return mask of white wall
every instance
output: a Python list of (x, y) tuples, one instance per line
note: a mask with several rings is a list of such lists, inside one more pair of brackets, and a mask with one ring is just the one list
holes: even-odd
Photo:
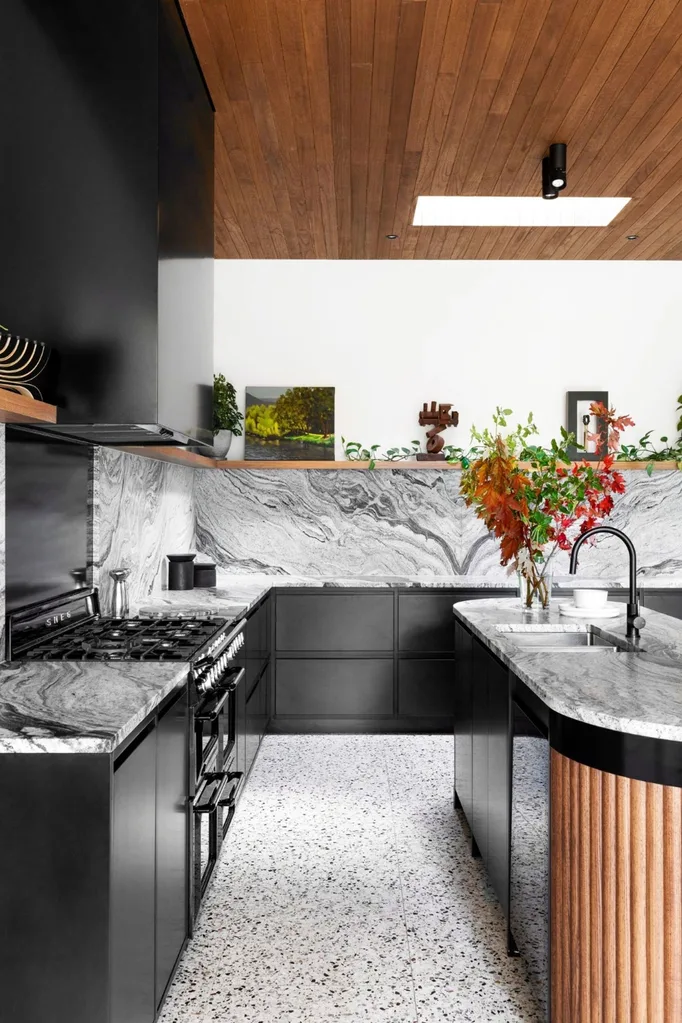
[[(591, 388), (609, 391), (611, 403), (634, 417), (638, 427), (624, 439), (635, 439), (648, 429), (675, 436), (675, 399), (682, 391), (682, 268), (677, 262), (292, 261), (218, 260), (215, 264), (215, 368), (235, 384), (242, 409), (246, 385), (335, 385), (337, 457), (341, 457), (340, 437), (388, 446), (425, 436), (416, 416), (423, 401), (452, 402), (460, 414), (460, 427), (446, 432), (446, 443), (466, 446), (471, 423), (486, 425), (495, 406), (502, 403), (524, 417), (532, 409), (545, 440), (565, 422), (565, 391)], [(242, 458), (244, 441), (234, 440), (229, 458)]]

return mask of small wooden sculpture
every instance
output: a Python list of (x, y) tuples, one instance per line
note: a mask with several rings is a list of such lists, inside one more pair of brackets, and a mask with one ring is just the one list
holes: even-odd
[(431, 427), (427, 432), (426, 453), (417, 454), (417, 460), (445, 460), (445, 456), (442, 452), (444, 445), (444, 438), (440, 436), (447, 427), (458, 425), (459, 414), (456, 410), (451, 412), (452, 404), (438, 404), (431, 402), (430, 406), (425, 402), (419, 414), (419, 425)]

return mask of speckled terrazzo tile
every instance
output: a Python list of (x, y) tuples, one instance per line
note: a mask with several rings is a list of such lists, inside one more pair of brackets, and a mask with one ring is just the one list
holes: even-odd
[(505, 955), (506, 927), (480, 862), (471, 858), (467, 827), (452, 806), (452, 740), (441, 736), (270, 736), (264, 742), (240, 805), (193, 939), (181, 963), (161, 1017), (161, 1023), (265, 1023), (290, 1020), (300, 1023), (333, 1023), (337, 1020), (400, 1023), (537, 1020), (526, 1008), (527, 986), (522, 964)]

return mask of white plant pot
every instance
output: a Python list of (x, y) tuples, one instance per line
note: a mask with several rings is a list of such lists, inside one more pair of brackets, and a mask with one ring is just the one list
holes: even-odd
[(220, 430), (214, 437), (213, 442), (213, 446), (215, 457), (220, 459), (225, 458), (230, 448), (233, 436), (232, 430)]

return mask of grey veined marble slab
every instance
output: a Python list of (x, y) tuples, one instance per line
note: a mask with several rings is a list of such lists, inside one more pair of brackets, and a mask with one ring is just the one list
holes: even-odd
[(490, 599), (455, 603), (453, 611), (489, 649), (540, 697), (551, 710), (573, 719), (616, 731), (682, 742), (682, 621), (644, 608), (647, 624), (641, 635), (640, 647), (645, 653), (613, 652), (605, 648), (564, 652), (544, 649), (533, 653), (513, 643), (512, 629), (521, 627), (529, 631), (543, 630), (549, 626), (569, 632), (585, 631), (589, 625), (604, 637), (621, 643), (626, 641), (624, 613), (615, 619), (569, 619), (560, 616), (558, 610), (531, 616), (522, 609), (518, 599)]
[[(196, 509), (198, 550), (232, 573), (272, 573), (280, 575), (347, 577), (471, 576), (506, 583), (509, 576), (499, 563), (499, 547), (459, 493), (461, 472), (450, 470), (411, 470), (399, 468), (374, 472), (351, 472), (343, 470), (254, 470), (196, 471), (194, 497)], [(682, 532), (677, 525), (682, 519), (682, 472), (656, 472), (650, 478), (644, 471), (627, 471), (626, 493), (618, 498), (610, 522), (628, 533), (637, 547), (642, 583), (658, 586), (662, 577), (682, 577)], [(627, 572), (627, 558), (621, 544), (612, 538), (601, 538), (594, 547), (581, 551), (581, 576), (619, 578)], [(568, 574), (568, 554), (561, 553), (556, 559), (555, 574)]]
[(183, 685), (187, 676), (187, 666), (164, 662), (154, 664), (133, 662), (102, 663), (61, 661), (16, 661), (0, 665), (0, 753), (84, 753), (111, 752), (171, 693)]

